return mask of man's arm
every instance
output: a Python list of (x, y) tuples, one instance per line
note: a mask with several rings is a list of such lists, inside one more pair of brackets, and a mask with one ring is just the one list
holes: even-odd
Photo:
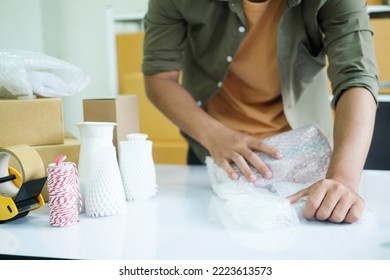
[(170, 71), (153, 75), (145, 76), (145, 86), (148, 97), (152, 103), (174, 123), (189, 135), (207, 148), (216, 163), (224, 169), (231, 178), (237, 179), (238, 175), (233, 169), (231, 165), (232, 162), (236, 163), (245, 176), (250, 181), (255, 181), (256, 179), (249, 166), (248, 162), (254, 166), (264, 177), (268, 178), (272, 176), (271, 170), (268, 167), (252, 150), (262, 151), (276, 158), (280, 157), (279, 151), (259, 141), (255, 138), (228, 128), (221, 123), (210, 116), (198, 106), (192, 97), (179, 83), (179, 71)]
[(344, 222), (351, 223), (357, 221), (362, 215), (364, 208), (364, 203), (362, 199), (358, 194), (361, 175), (371, 141), (375, 119), (376, 105), (375, 100), (370, 92), (364, 88), (355, 87), (349, 89), (344, 92), (337, 103), (335, 124), (334, 131), (334, 149), (326, 178), (303, 190), (289, 197), (290, 201), (294, 202), (305, 196), (309, 196), (304, 211), (304, 217), (308, 219), (328, 220), (334, 222)]

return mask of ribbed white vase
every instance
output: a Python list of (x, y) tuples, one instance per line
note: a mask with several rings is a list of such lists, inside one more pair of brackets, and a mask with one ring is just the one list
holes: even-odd
[(106, 147), (113, 147), (113, 130), (116, 123), (108, 122), (83, 122), (75, 124), (78, 126), (80, 133), (80, 151), (78, 165), (79, 186), (81, 194), (83, 198), (83, 208), (81, 212), (85, 212), (85, 206), (86, 198), (88, 191), (89, 182), (91, 178), (92, 162), (94, 155), (96, 155), (98, 149)]
[(96, 148), (96, 153), (93, 157), (93, 161), (91, 163), (91, 170), (88, 188), (87, 190), (85, 202), (85, 211), (88, 217), (98, 217), (111, 216), (119, 214), (124, 214), (126, 211), (126, 198), (116, 155), (115, 147), (102, 147), (97, 149)]
[(149, 198), (156, 194), (157, 190), (156, 177), (156, 173), (152, 155), (152, 141), (147, 140), (147, 135), (135, 133), (127, 135), (127, 140), (120, 142), (120, 169), (125, 190), (126, 200), (131, 201), (141, 201)]

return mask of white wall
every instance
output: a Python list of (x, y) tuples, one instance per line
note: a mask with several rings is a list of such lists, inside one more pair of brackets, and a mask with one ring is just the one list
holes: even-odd
[(77, 129), (73, 124), (83, 120), (82, 109), (82, 100), (88, 98), (108, 97), (118, 94), (114, 92), (110, 83), (110, 77), (113, 73), (112, 68), (110, 71), (109, 50), (109, 44), (107, 36), (106, 11), (111, 5), (114, 16), (115, 15), (136, 13), (138, 12), (146, 12), (148, 0), (59, 0), (55, 1), (51, 0), (41, 0), (43, 33), (45, 45), (45, 51), (49, 54), (70, 62), (84, 69), (91, 78), (91, 83), (88, 88), (78, 95), (70, 97), (63, 98), (64, 104), (64, 109), (65, 129), (75, 135), (79, 135)]
[(83, 120), (82, 109), (82, 100), (88, 98), (108, 97), (116, 94), (112, 89), (109, 78), (114, 71), (110, 70), (109, 51), (109, 45), (107, 36), (106, 9), (111, 6), (114, 15), (137, 13), (146, 11), (148, 0), (27, 0), (0, 0), (0, 49), (29, 50), (41, 52), (65, 60), (82, 68), (91, 78), (91, 84), (81, 93), (75, 96), (63, 98), (64, 110), (65, 129), (75, 135), (80, 136), (74, 124)]
[(41, 17), (40, 0), (31, 0), (27, 1), (23, 0), (0, 0), (0, 50), (28, 50), (41, 52), (44, 48), (42, 33)]

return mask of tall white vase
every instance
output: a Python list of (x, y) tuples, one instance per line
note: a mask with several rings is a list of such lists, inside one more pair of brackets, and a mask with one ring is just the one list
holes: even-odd
[(103, 147), (98, 149), (96, 155), (94, 155), (91, 165), (91, 170), (87, 193), (85, 199), (85, 211), (87, 216), (94, 217), (99, 217), (110, 216), (120, 214), (124, 214), (126, 211), (126, 199), (124, 189), (116, 155), (115, 147)]
[(117, 123), (107, 122), (83, 122), (75, 124), (78, 126), (80, 133), (81, 141), (78, 166), (79, 186), (81, 194), (83, 198), (83, 207), (82, 212), (86, 211), (84, 207), (86, 199), (86, 196), (88, 192), (88, 188), (91, 177), (90, 178), (93, 164), (92, 163), (99, 149), (109, 147), (113, 147), (113, 133), (114, 127)]
[(158, 187), (156, 183), (156, 173), (152, 155), (152, 141), (147, 140), (148, 135), (144, 134), (135, 133), (127, 135), (127, 140), (123, 141), (120, 141), (120, 168), (127, 201), (139, 201), (146, 200), (156, 194)]

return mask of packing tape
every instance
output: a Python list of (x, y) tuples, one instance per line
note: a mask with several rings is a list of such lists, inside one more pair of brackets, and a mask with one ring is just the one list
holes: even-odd
[[(21, 184), (28, 182), (32, 180), (42, 178), (46, 176), (46, 172), (44, 164), (38, 152), (33, 148), (27, 145), (19, 145), (5, 148), (0, 148), (0, 177), (6, 175), (10, 175), (19, 173), (21, 177), (21, 183), (11, 182), (0, 183), (0, 194), (8, 196), (12, 196), (16, 195)], [(12, 183), (13, 187), (9, 185)]]

